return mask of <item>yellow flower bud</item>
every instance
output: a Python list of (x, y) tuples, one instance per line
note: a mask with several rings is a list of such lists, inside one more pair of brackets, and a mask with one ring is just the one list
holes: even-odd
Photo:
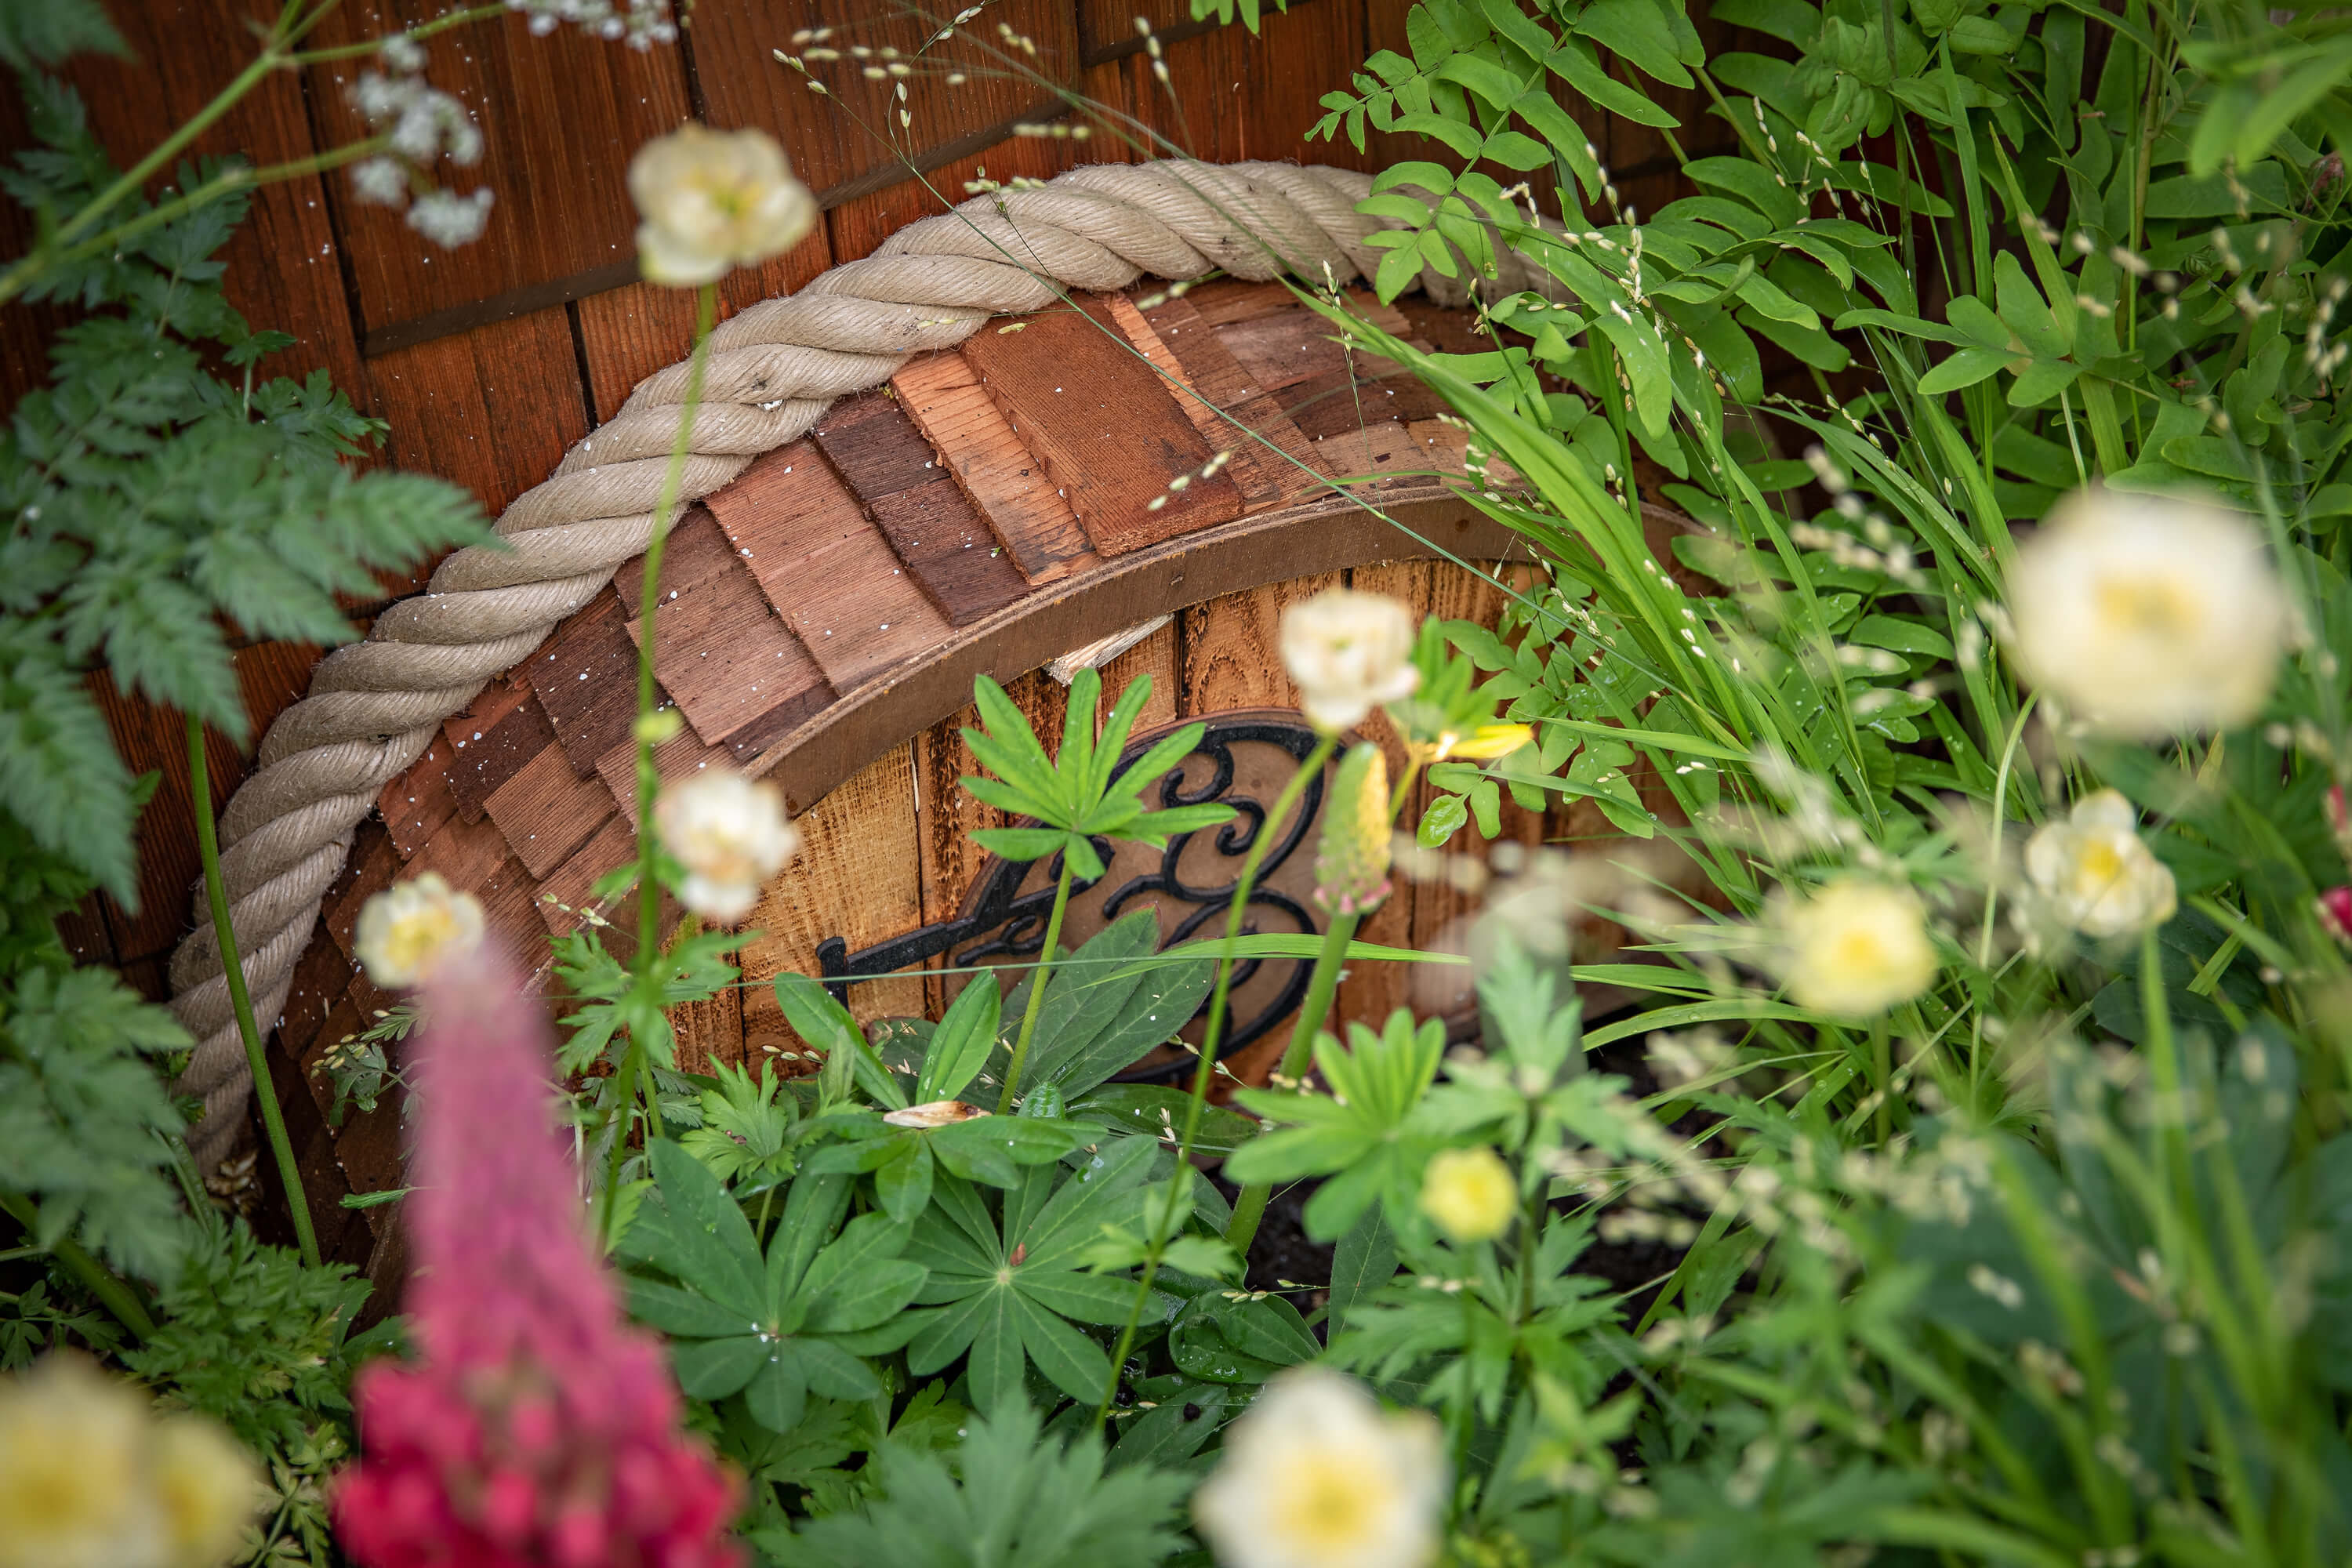
[(1829, 883), (1808, 900), (1783, 901), (1778, 912), (1784, 978), (1790, 997), (1802, 1008), (1840, 1018), (1867, 1018), (1916, 997), (1933, 984), (1940, 964), (1927, 931), (1925, 910), (1909, 889), (1854, 876)]
[(1483, 1146), (1444, 1151), (1433, 1157), (1425, 1170), (1419, 1207), (1454, 1242), (1466, 1245), (1496, 1238), (1507, 1231), (1518, 1209), (1517, 1185), (1509, 1168), (1491, 1148)]
[(1480, 726), (1467, 737), (1448, 733), (1440, 737), (1431, 761), (1458, 760), (1489, 761), (1505, 757), (1533, 742), (1533, 727), (1524, 723), (1493, 723)]
[(1325, 810), (1317, 858), (1315, 900), (1326, 912), (1334, 916), (1363, 916), (1377, 909), (1390, 894), (1391, 837), (1389, 781), (1384, 754), (1379, 746), (1366, 742), (1351, 749), (1337, 768)]

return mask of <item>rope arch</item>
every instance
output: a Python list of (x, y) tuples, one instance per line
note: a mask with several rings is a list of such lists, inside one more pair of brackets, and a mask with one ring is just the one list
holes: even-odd
[[(1253, 162), (1222, 165), (1171, 160), (1076, 168), (1040, 186), (981, 196), (897, 232), (872, 257), (835, 266), (799, 292), (752, 306), (715, 329), (677, 509), (725, 487), (756, 457), (804, 435), (838, 398), (883, 384), (915, 354), (958, 346), (992, 315), (1043, 310), (1065, 289), (1118, 290), (1147, 275), (1181, 280), (1220, 269), (1244, 279), (1370, 278), (1381, 254), (1365, 242), (1382, 224), (1353, 210), (1370, 189), (1370, 176), (1337, 168)], [(508, 548), (466, 547), (441, 562), (425, 590), (378, 616), (366, 640), (331, 651), (315, 668), (307, 696), (277, 717), (218, 824), (231, 921), (257, 1021), (278, 1016), (327, 890), (383, 786), (415, 762), (446, 717), (463, 710), (492, 677), (515, 666), (650, 542), (656, 502), (683, 408), (688, 366), (680, 363), (647, 377), (612, 419), (576, 444), (547, 480), (511, 501), (494, 526)], [(225, 1156), (251, 1083), (216, 938), (197, 890), (198, 927), (176, 948), (170, 965), (173, 1011), (199, 1043), (176, 1088), (205, 1103), (188, 1142), (205, 1169)], [(1422, 286), (1443, 303), (1462, 303), (1467, 287), (1425, 271)]]

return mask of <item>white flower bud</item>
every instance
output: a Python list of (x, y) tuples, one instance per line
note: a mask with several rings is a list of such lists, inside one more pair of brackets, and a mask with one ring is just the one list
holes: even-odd
[(445, 955), (472, 948), (480, 941), (485, 928), (483, 910), (472, 894), (453, 889), (440, 875), (428, 872), (373, 896), (362, 908), (354, 931), (357, 955), (373, 982), (386, 989), (413, 986)]
[(631, 163), (630, 190), (645, 219), (636, 233), (641, 266), (648, 280), (673, 286), (691, 286), (714, 281), (734, 266), (753, 264), (788, 249), (811, 229), (819, 213), (814, 196), (793, 174), (784, 154), (773, 138), (758, 129), (719, 133), (693, 122), (644, 145)]
[(1333, 734), (1361, 721), (1376, 706), (1402, 700), (1417, 689), (1420, 672), (1412, 662), (1413, 630), (1412, 613), (1403, 603), (1380, 595), (1331, 587), (1291, 607), (1282, 617), (1279, 647), (1287, 671), (1301, 690), (1303, 710), (1316, 729)]
[(725, 770), (709, 770), (662, 793), (655, 807), (655, 825), (664, 848), (685, 868), (688, 877), (678, 894), (689, 910), (709, 919), (731, 924), (751, 912), (763, 883), (781, 870), (801, 844), (800, 835), (785, 816), (782, 796), (772, 784)]
[(1924, 909), (1909, 889), (1855, 876), (1832, 882), (1804, 900), (1783, 898), (1776, 913), (1783, 978), (1791, 999), (1801, 1007), (1833, 1017), (1855, 1019), (1874, 1016), (1919, 995), (1932, 984), (1940, 965), (1927, 931)]

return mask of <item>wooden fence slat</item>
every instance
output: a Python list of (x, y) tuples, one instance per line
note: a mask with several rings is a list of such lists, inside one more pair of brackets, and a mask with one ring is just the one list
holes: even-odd
[[(1002, 55), (1044, 74), (1048, 83), (1070, 80), (1076, 68), (1076, 33), (1067, 0), (997, 0), (966, 27), (971, 37), (924, 47), (956, 6), (896, 9), (855, 0), (816, 0), (783, 14), (749, 0), (705, 0), (694, 9), (691, 42), (696, 73), (711, 123), (719, 127), (760, 126), (778, 136), (801, 178), (820, 194), (840, 195), (850, 183), (904, 178), (894, 166), (903, 152), (919, 155), (950, 144), (979, 128), (1005, 123), (1052, 95), (1049, 84), (1014, 79)], [(809, 46), (792, 41), (798, 26), (835, 28), (823, 46), (846, 53), (854, 47), (902, 50), (911, 74), (868, 79), (860, 68), (881, 60), (811, 61), (811, 73), (828, 91), (813, 92), (808, 80), (773, 58), (773, 50), (803, 55)], [(997, 31), (1000, 23), (1034, 40), (1035, 57), (1004, 44)], [(968, 80), (950, 87), (945, 75), (964, 68)], [(836, 251), (844, 258), (866, 254), (870, 247)], [(903, 127), (898, 117), (902, 106), (912, 122)], [(903, 80), (908, 97), (896, 97)]]

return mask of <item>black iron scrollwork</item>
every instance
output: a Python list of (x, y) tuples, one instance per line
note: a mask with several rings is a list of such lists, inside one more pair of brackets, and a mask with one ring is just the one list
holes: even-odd
[[(1266, 803), (1234, 792), (1234, 746), (1254, 742), (1278, 747), (1297, 763), (1316, 745), (1315, 731), (1295, 720), (1250, 714), (1210, 721), (1194, 750), (1159, 782), (1159, 804), (1162, 808), (1219, 801), (1235, 808), (1236, 817), (1210, 832), (1216, 853), (1236, 874), (1222, 882), (1187, 881), (1179, 866), (1196, 834), (1177, 835), (1160, 852), (1158, 867), (1104, 889), (1101, 879), (1073, 883), (1072, 901), (1097, 897), (1106, 924), (1148, 895), (1192, 908), (1163, 938), (1163, 947), (1195, 938), (1230, 906), (1242, 859), (1269, 826)], [(1045, 863), (1045, 885), (1021, 891), (1034, 863), (992, 859), (964, 915), (912, 931), (853, 952), (840, 937), (826, 938), (816, 949), (822, 980), (844, 1001), (850, 984), (894, 973), (944, 953), (958, 967), (1000, 959), (1034, 959), (1041, 952), (1060, 872), (1059, 855)], [(1300, 847), (1319, 819), (1325, 784), (1320, 775), (1308, 781), (1291, 828), (1265, 853), (1246, 908), (1278, 915), (1307, 934), (1320, 931), (1313, 913), (1268, 881)], [(1226, 1032), (1220, 1055), (1230, 1055), (1265, 1035), (1299, 1005), (1308, 980), (1308, 964), (1303, 960), (1248, 960), (1236, 966), (1232, 985), (1237, 994), (1266, 962), (1288, 964), (1290, 972), (1276, 993), (1252, 1016)], [(1169, 1077), (1182, 1068), (1181, 1062), (1121, 1075), (1130, 1082)], [(1187, 790), (1183, 777), (1196, 756), (1210, 762), (1209, 778)], [(1129, 745), (1113, 775), (1125, 773), (1150, 746), (1150, 737)], [(1097, 838), (1097, 856), (1110, 865), (1113, 846)]]

